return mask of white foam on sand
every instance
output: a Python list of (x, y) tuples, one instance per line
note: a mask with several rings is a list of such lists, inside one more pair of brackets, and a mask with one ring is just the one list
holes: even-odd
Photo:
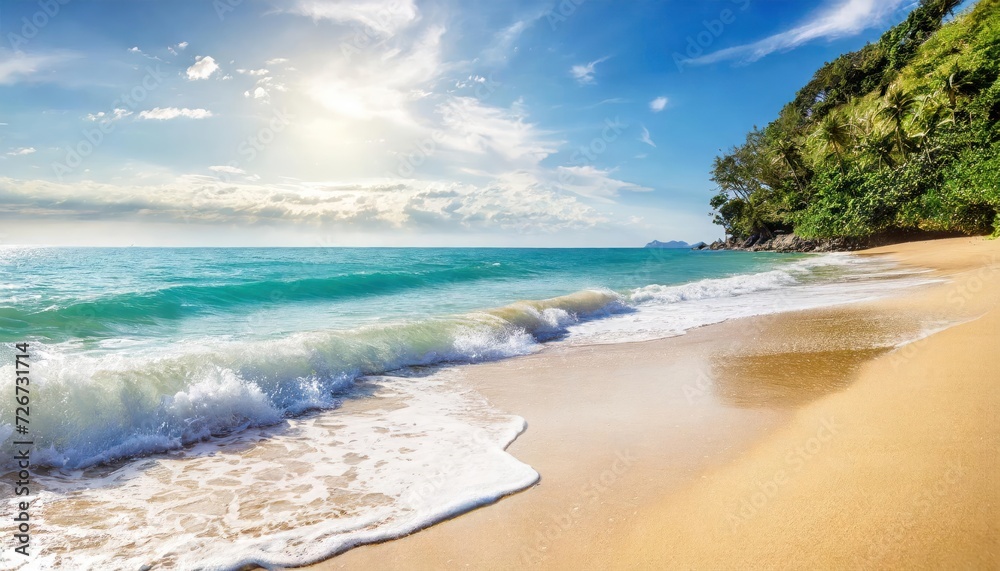
[(524, 419), (496, 412), (482, 397), (457, 385), (451, 371), (440, 371), (430, 376), (373, 377), (358, 385), (359, 394), (343, 409), (325, 412), (207, 442), (157, 458), (133, 460), (122, 466), (37, 476), (43, 490), (32, 505), (33, 541), (46, 547), (16, 569), (72, 569), (133, 570), (156, 564), (154, 568), (197, 569), (235, 569), (251, 564), (267, 567), (300, 565), (326, 558), (356, 545), (399, 537), (535, 484), (539, 474), (504, 451), (525, 427)]
[(564, 342), (570, 344), (600, 344), (643, 341), (680, 335), (691, 329), (732, 319), (845, 304), (881, 298), (908, 288), (942, 281), (926, 276), (923, 271), (904, 268), (887, 259), (861, 257), (849, 254), (837, 253), (813, 256), (772, 271), (704, 280), (672, 286), (652, 285), (634, 289), (627, 300), (633, 311), (612, 316), (596, 321), (586, 321), (570, 326)]

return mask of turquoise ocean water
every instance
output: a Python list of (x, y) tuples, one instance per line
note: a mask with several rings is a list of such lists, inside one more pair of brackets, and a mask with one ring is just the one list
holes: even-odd
[[(0, 342), (34, 339), (46, 342), (80, 341), (91, 346), (110, 339), (148, 340), (154, 342), (202, 336), (274, 337), (294, 332), (352, 328), (379, 323), (408, 322), (503, 306), (521, 300), (542, 300), (588, 290), (609, 290), (625, 295), (634, 289), (652, 284), (670, 285), (712, 278), (767, 271), (804, 256), (675, 250), (618, 249), (547, 250), (543, 249), (145, 249), (52, 249), (9, 250), (0, 254)], [(253, 327), (233, 326), (237, 321), (251, 322)]]
[[(679, 335), (694, 327), (745, 316), (813, 307), (875, 297), (913, 282), (889, 263), (841, 254), (817, 255), (629, 249), (143, 249), (0, 248), (0, 376), (14, 378), (12, 343), (31, 343), (34, 462), (46, 469), (40, 519), (81, 498), (117, 510), (138, 510), (123, 541), (139, 546), (120, 568), (167, 560), (185, 569), (183, 551), (199, 541), (206, 568), (234, 568), (249, 561), (283, 566), (313, 560), (353, 545), (405, 533), (531, 484), (539, 475), (503, 451), (524, 427), (523, 420), (493, 409), (426, 370), (533, 353), (553, 344), (612, 343)], [(274, 468), (246, 449), (283, 449), (296, 458), (316, 457), (295, 474), (296, 482), (308, 482), (309, 490), (284, 498), (291, 506), (272, 535), (231, 510), (224, 523), (205, 515), (208, 532), (177, 519), (174, 537), (159, 532), (172, 510), (148, 511), (150, 504), (191, 494), (190, 473), (203, 473), (202, 488), (208, 503), (222, 501), (233, 485), (251, 502), (255, 490), (269, 499), (286, 492), (265, 489)], [(121, 552), (115, 537), (86, 538), (87, 550), (52, 518), (48, 566), (119, 568), (106, 554)], [(0, 467), (12, 456), (14, 393), (0, 394)], [(379, 412), (340, 412), (345, 402), (373, 397), (391, 395), (397, 404)], [(386, 443), (404, 435), (408, 446)], [(233, 465), (251, 466), (233, 477)]]

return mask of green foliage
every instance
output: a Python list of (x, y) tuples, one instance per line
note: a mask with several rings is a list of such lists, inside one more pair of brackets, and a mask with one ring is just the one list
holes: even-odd
[(1000, 231), (1000, 0), (980, 0), (971, 10), (942, 26), (942, 22), (960, 2), (956, 0), (922, 0), (904, 22), (886, 32), (879, 41), (827, 63), (765, 129), (754, 129), (743, 144), (716, 158), (711, 175), (719, 191), (711, 202), (717, 223), (737, 239), (789, 229), (806, 238), (861, 237), (905, 230), (938, 230), (980, 234)]
[(928, 222), (934, 229), (966, 231), (972, 233), (983, 234), (1000, 230), (1000, 144), (994, 144), (991, 148), (971, 149), (965, 151), (945, 169), (943, 176), (944, 182), (940, 187), (933, 189), (924, 198), (924, 207)]

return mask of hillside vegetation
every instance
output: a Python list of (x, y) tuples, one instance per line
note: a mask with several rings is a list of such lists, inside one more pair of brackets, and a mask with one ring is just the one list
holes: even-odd
[(918, 231), (1000, 234), (1000, 21), (1000, 0), (981, 0), (971, 9), (942, 25), (960, 0), (922, 0), (905, 21), (886, 32), (879, 41), (824, 65), (769, 126), (749, 132), (745, 142), (715, 159), (711, 176), (719, 191), (711, 201), (717, 223), (736, 239), (793, 231), (802, 238), (860, 238)]

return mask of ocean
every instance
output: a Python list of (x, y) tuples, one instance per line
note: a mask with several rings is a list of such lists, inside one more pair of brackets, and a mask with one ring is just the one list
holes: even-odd
[[(531, 486), (540, 475), (504, 450), (525, 428), (525, 420), (495, 408), (451, 375), (457, 365), (523, 356), (559, 345), (621, 343), (681, 335), (693, 328), (736, 318), (873, 299), (929, 280), (887, 261), (844, 254), (816, 255), (645, 249), (452, 249), (382, 248), (150, 249), (9, 248), (0, 249), (0, 343), (0, 472), (15, 469), (15, 343), (30, 344), (33, 485), (32, 524), (42, 549), (29, 563), (40, 568), (101, 569), (175, 568), (236, 569), (244, 565), (285, 566), (315, 561), (357, 545), (397, 537)], [(3, 486), (0, 499), (12, 509), (19, 499)], [(5, 550), (5, 562), (28, 569)]]

